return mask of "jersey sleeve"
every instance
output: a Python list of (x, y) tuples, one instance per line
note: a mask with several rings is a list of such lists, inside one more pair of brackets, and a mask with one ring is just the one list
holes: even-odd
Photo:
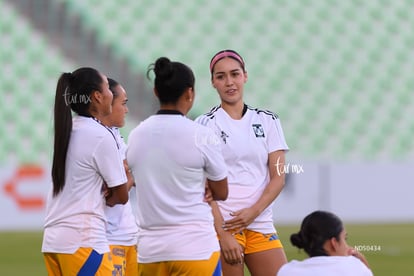
[(203, 115), (198, 116), (194, 121), (195, 121), (195, 122), (204, 126), (207, 126), (208, 124), (208, 120), (209, 120), (207, 116)]
[(218, 181), (223, 179), (227, 177), (227, 167), (224, 160), (221, 150), (221, 144), (218, 136), (210, 129), (200, 126), (196, 139), (196, 144), (202, 154), (204, 161), (204, 167), (206, 174), (207, 178), (213, 181)]
[(108, 133), (101, 141), (97, 146), (96, 150), (94, 154), (94, 160), (97, 167), (98, 171), (101, 175), (108, 186), (109, 187), (113, 187), (121, 185), (126, 183), (127, 179), (123, 162), (122, 158), (118, 149), (117, 144), (113, 136)]
[(113, 128), (112, 131), (114, 134), (117, 144), (119, 148), (119, 151), (121, 155), (121, 157), (124, 161), (126, 158), (126, 152), (127, 146), (123, 137), (119, 129), (120, 128)]
[(267, 120), (268, 130), (267, 137), (268, 153), (269, 153), (280, 150), (288, 151), (290, 149), (289, 148), (286, 142), (283, 130), (281, 124), (280, 120), (276, 115), (274, 116), (266, 116)]

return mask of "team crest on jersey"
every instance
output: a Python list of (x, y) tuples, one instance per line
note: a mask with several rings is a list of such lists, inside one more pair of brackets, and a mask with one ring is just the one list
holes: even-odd
[(227, 143), (227, 139), (229, 136), (223, 131), (221, 131), (221, 135), (220, 136), (224, 143), (225, 145)]
[(253, 129), (256, 137), (265, 137), (264, 131), (262, 125), (260, 124), (252, 124)]

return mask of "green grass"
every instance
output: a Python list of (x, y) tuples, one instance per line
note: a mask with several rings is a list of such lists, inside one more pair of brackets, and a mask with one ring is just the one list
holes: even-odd
[[(388, 225), (346, 225), (348, 233), (348, 241), (349, 245), (356, 245), (379, 246), (381, 250), (375, 251), (365, 251), (364, 253), (368, 260), (375, 275), (380, 276), (391, 275), (395, 276), (402, 275), (414, 275), (414, 224), (390, 224)], [(28, 275), (35, 276), (46, 275), (46, 270), (44, 264), (42, 255), (40, 251), (41, 248), (42, 232), (0, 232), (0, 261), (1, 275), (19, 276)], [(278, 228), (279, 235), (283, 243), (289, 260), (294, 259), (302, 259), (306, 258), (306, 254), (291, 245), (289, 241), (290, 234), (298, 230), (298, 226), (282, 226)]]
[(0, 232), (0, 261), (1, 275), (20, 276), (24, 276), (29, 275), (34, 276), (47, 275), (46, 270), (41, 252), (42, 234), (41, 232)]

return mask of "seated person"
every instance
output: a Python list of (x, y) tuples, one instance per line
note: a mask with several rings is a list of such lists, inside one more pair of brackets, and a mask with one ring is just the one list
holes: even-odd
[(293, 260), (282, 266), (277, 275), (279, 276), (298, 275), (308, 275), (317, 276), (331, 275), (340, 276), (345, 275), (360, 276), (369, 276), (373, 275), (364, 256), (346, 243), (347, 233), (341, 220), (335, 215), (329, 212), (323, 211), (315, 211), (304, 218), (299, 232), (291, 235), (290, 239), (292, 244), (300, 249), (304, 249), (310, 257), (302, 261)]

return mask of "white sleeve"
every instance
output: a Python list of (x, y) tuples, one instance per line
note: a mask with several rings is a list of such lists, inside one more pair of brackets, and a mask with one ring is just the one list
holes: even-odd
[(283, 150), (288, 151), (289, 149), (288, 145), (287, 145), (282, 127), (279, 118), (275, 117), (266, 117), (268, 118), (267, 123), (267, 131), (266, 136), (268, 148), (268, 153), (270, 153), (279, 150)]
[(108, 186), (109, 187), (113, 187), (121, 185), (126, 183), (127, 179), (122, 159), (115, 140), (113, 136), (108, 133), (101, 141), (97, 146), (94, 155), (94, 161), (97, 167), (99, 172)]
[(197, 146), (202, 153), (204, 160), (205, 165), (204, 168), (208, 179), (214, 181), (218, 181), (223, 179), (227, 177), (227, 167), (224, 160), (221, 150), (221, 145), (219, 137), (210, 129), (203, 127), (202, 136), (197, 141)]
[(127, 146), (123, 137), (121, 134), (119, 129), (117, 129), (115, 137), (116, 137), (117, 143), (119, 147), (119, 151), (123, 160), (127, 159), (126, 158), (126, 152)]

